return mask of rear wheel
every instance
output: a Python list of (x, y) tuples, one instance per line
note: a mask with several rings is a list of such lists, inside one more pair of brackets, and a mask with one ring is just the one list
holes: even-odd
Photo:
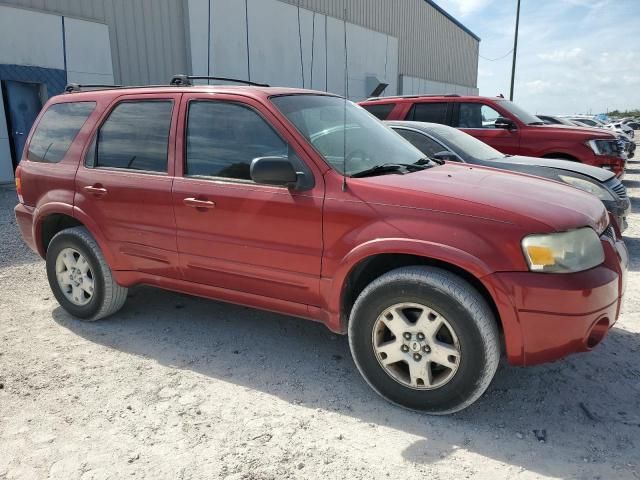
[(74, 316), (89, 321), (98, 320), (114, 313), (121, 308), (125, 301), (128, 290), (116, 283), (100, 249), (94, 239), (84, 227), (75, 227), (63, 230), (54, 236), (48, 247), (46, 256), (47, 274), (50, 286), (56, 298), (62, 307)]
[(354, 361), (365, 379), (375, 391), (392, 402), (408, 408), (435, 414), (446, 414), (462, 410), (479, 398), (489, 385), (497, 369), (500, 352), (497, 324), (490, 309), (480, 294), (463, 279), (447, 271), (429, 267), (407, 267), (391, 271), (372, 282), (359, 296), (352, 311), (349, 326), (349, 340)]

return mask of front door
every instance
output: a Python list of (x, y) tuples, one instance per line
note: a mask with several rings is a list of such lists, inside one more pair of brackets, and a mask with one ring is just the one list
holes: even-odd
[(510, 130), (495, 127), (495, 123), (498, 118), (504, 116), (492, 107), (483, 103), (471, 102), (461, 102), (456, 104), (458, 107), (456, 116), (455, 110), (452, 126), (456, 127), (480, 140), (505, 154), (512, 154), (516, 155), (520, 153), (520, 133), (518, 129)]
[[(177, 154), (185, 157), (176, 163), (176, 176), (173, 187), (173, 198), (177, 230), (177, 245), (184, 277), (189, 281), (307, 305), (319, 305), (319, 285), (322, 249), (322, 209), (324, 186), (321, 175), (313, 173), (311, 162), (296, 151), (292, 134), (276, 124), (278, 120), (258, 103), (243, 97), (200, 94), (184, 94), (180, 121), (185, 133), (179, 136)], [(257, 184), (250, 180), (250, 164), (255, 157), (286, 156), (301, 170), (315, 179), (315, 187), (305, 191), (291, 191), (286, 188)]]
[(42, 106), (42, 102), (40, 94), (41, 88), (41, 84), (7, 80), (3, 82), (3, 88), (6, 105), (7, 126), (10, 134), (14, 167), (20, 162), (25, 143), (30, 130)]

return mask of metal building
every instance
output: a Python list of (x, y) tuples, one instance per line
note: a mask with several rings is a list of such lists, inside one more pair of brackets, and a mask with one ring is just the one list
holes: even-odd
[(389, 84), (383, 94), (448, 93), (477, 94), (477, 77), (479, 38), (430, 0), (0, 0), (0, 84), (2, 88), (0, 107), (0, 183), (10, 182), (29, 130), (42, 104), (50, 96), (61, 92), (66, 82), (140, 85), (166, 82), (173, 74), (184, 73), (240, 78), (277, 85), (304, 87), (344, 94), (355, 100), (364, 98), (381, 82)]

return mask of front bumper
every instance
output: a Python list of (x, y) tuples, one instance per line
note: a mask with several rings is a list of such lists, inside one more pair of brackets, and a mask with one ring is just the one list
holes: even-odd
[(531, 365), (553, 361), (573, 353), (587, 351), (600, 342), (618, 318), (625, 289), (628, 255), (624, 242), (603, 236), (603, 246), (605, 250), (605, 263), (588, 271), (571, 274), (549, 274), (526, 272), (501, 272), (490, 275), (503, 327), (508, 361), (515, 365)]

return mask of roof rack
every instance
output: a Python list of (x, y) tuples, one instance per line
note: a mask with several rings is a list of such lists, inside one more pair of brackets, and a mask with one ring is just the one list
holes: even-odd
[(266, 84), (253, 82), (245, 80), (223, 77), (205, 76), (183, 75), (176, 75), (171, 78), (170, 85), (175, 86), (192, 86), (193, 84), (190, 80), (208, 80), (223, 81), (239, 83), (248, 85), (252, 86), (263, 87), (269, 87), (270, 85)]
[(367, 100), (388, 99), (416, 98), (427, 97), (460, 97), (460, 94), (413, 94), (409, 95), (402, 95), (388, 96), (380, 97), (374, 96), (367, 98)]
[(67, 93), (79, 92), (83, 90), (88, 88), (93, 89), (102, 89), (121, 88), (125, 88), (121, 85), (94, 84), (84, 84), (70, 83), (65, 86), (64, 92)]

